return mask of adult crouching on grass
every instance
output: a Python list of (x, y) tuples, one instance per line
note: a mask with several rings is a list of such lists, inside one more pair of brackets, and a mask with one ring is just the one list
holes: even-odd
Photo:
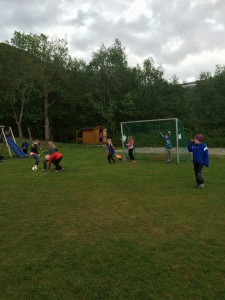
[(60, 152), (56, 152), (50, 155), (46, 155), (45, 158), (48, 162), (48, 170), (49, 172), (51, 168), (51, 164), (53, 163), (55, 167), (55, 171), (58, 172), (62, 172), (64, 168), (60, 165), (60, 161), (62, 160), (63, 156)]

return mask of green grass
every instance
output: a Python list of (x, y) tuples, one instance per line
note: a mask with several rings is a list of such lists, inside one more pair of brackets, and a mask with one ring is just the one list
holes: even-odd
[(59, 148), (64, 155), (62, 165), (65, 169), (64, 173), (58, 174), (53, 171), (48, 173), (32, 172), (33, 158), (21, 159), (14, 157), (0, 164), (0, 266), (0, 299), (158, 299), (225, 299), (225, 186), (224, 181), (225, 175), (224, 158), (211, 158), (210, 168), (205, 170), (206, 186), (204, 190), (193, 189), (194, 179), (193, 164), (189, 162), (166, 164), (162, 161), (148, 160), (141, 160), (134, 164), (118, 160), (115, 165), (108, 165), (106, 158), (107, 153), (105, 148), (61, 144)]

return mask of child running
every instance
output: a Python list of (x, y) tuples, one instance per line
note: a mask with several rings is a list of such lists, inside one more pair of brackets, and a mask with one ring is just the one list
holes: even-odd
[(115, 164), (115, 160), (114, 160), (113, 156), (115, 152), (111, 139), (107, 139), (107, 142), (108, 154), (107, 158), (110, 164), (111, 164), (111, 159), (113, 162), (113, 164)]

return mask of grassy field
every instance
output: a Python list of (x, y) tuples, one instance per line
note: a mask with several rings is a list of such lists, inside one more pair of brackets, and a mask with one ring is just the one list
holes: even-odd
[(58, 147), (64, 155), (62, 165), (65, 169), (63, 173), (47, 172), (32, 172), (33, 158), (21, 159), (14, 157), (0, 164), (0, 266), (0, 299), (158, 299), (225, 299), (225, 162), (223, 158), (211, 157), (210, 168), (205, 169), (206, 186), (204, 190), (193, 189), (194, 179), (193, 164), (189, 162), (166, 164), (162, 161), (153, 161), (150, 154), (149, 159), (139, 160), (134, 164), (124, 161), (117, 161), (115, 165), (109, 165), (106, 159), (107, 153), (106, 148), (91, 147), (69, 144), (63, 144)]

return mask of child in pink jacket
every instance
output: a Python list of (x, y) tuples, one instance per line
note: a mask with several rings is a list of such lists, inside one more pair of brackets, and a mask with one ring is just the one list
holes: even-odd
[(134, 141), (131, 135), (130, 137), (129, 135), (128, 139), (128, 143), (126, 145), (128, 148), (128, 152), (131, 162), (133, 163), (135, 162), (133, 154), (134, 148)]

